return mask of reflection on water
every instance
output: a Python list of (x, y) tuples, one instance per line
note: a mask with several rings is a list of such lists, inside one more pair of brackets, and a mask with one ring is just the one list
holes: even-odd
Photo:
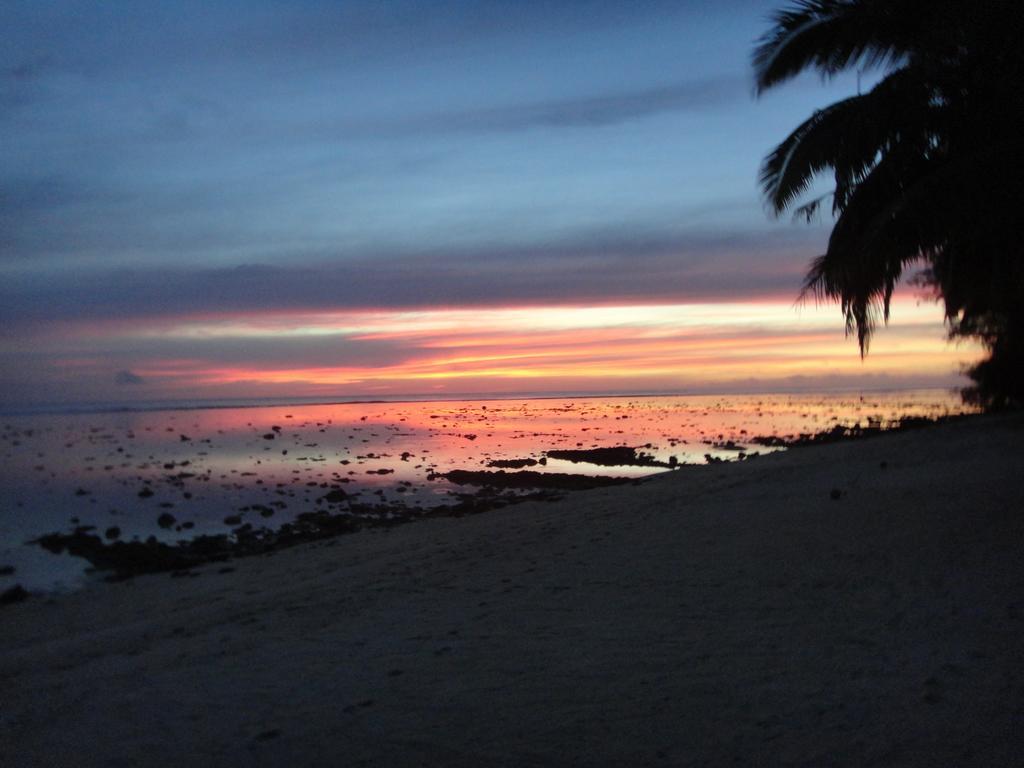
[(167, 541), (229, 530), (240, 522), (260, 526), (278, 525), (316, 507), (332, 487), (361, 502), (401, 503), (415, 509), (448, 503), (452, 494), (466, 492), (438, 476), (453, 469), (487, 469), (489, 462), (534, 458), (530, 471), (642, 477), (664, 469), (647, 466), (598, 466), (544, 457), (547, 450), (631, 446), (663, 463), (704, 463), (707, 456), (734, 460), (742, 450), (766, 452), (746, 441), (757, 435), (791, 436), (907, 416), (936, 416), (963, 411), (957, 396), (944, 390), (856, 395), (794, 395), (603, 398), (342, 404), (5, 418), (0, 436), (0, 566), (13, 565), (16, 573), (0, 577), (0, 590), (16, 582), (35, 587), (70, 586), (81, 580), (82, 560), (49, 555), (23, 543), (40, 534), (85, 526), (126, 539), (154, 535)]

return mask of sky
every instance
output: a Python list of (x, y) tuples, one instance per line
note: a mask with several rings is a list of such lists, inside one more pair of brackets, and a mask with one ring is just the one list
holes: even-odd
[(803, 272), (827, 242), (830, 219), (810, 224), (768, 214), (755, 182), (761, 159), (813, 110), (856, 91), (855, 74), (825, 83), (809, 75), (755, 99), (749, 60), (777, 2), (568, 2), (516, 0), (103, 2), (7, 0), (0, 7), (0, 195), (0, 403), (23, 404), (215, 398), (499, 393), (764, 391), (958, 385), (962, 365), (979, 357), (977, 347), (946, 342), (940, 307), (906, 287), (896, 297), (891, 321), (862, 360), (836, 306), (797, 303)]

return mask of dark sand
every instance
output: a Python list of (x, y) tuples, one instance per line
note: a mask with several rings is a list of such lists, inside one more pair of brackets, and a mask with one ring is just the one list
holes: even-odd
[(970, 419), (928, 429), (796, 450), (737, 464), (690, 467), (631, 486), (575, 492), (560, 502), (533, 502), (461, 519), (438, 519), (306, 545), (264, 556), (204, 567), (196, 577), (149, 576), (0, 608), (0, 765), (396, 765), (878, 765), (1019, 766), (1024, 750), (1024, 416)]

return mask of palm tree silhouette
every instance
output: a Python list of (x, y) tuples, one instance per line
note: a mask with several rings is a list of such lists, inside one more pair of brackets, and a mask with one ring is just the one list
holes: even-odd
[[(943, 300), (951, 335), (980, 338), (990, 356), (968, 372), (976, 383), (964, 396), (989, 407), (1024, 402), (1024, 279), (1020, 223), (1024, 218), (1024, 140), (1022, 134), (1024, 68), (1022, 12), (1015, 1), (987, 0), (801, 0), (774, 14), (772, 27), (758, 42), (752, 58), (758, 95), (811, 68), (827, 78), (849, 68), (881, 70), (883, 76), (873, 88), (814, 112), (765, 158), (759, 177), (766, 199), (777, 215), (790, 208), (811, 219), (830, 198), (835, 223), (825, 253), (813, 260), (800, 296), (839, 301), (850, 333), (856, 333), (862, 355), (880, 318), (888, 321), (891, 294), (909, 266), (923, 266), (917, 280)], [(799, 203), (816, 177), (826, 171), (834, 175), (835, 186), (830, 195)]]

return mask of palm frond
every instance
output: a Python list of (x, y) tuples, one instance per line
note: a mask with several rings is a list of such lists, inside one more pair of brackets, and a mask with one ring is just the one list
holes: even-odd
[(912, 141), (923, 147), (929, 142), (935, 120), (931, 94), (914, 71), (902, 69), (889, 75), (867, 93), (845, 99), (817, 112), (793, 131), (765, 160), (760, 171), (759, 180), (770, 205), (777, 214), (789, 207), (811, 184), (816, 176), (830, 168), (834, 171), (836, 183), (834, 213), (842, 211), (853, 189), (870, 171), (881, 155), (898, 143)]
[(777, 12), (773, 18), (774, 27), (759, 40), (753, 55), (756, 92), (760, 93), (790, 79), (806, 69), (816, 69), (826, 77), (856, 65), (873, 68), (896, 64), (913, 48), (914, 42), (911, 32), (918, 13), (925, 10), (919, 0), (798, 0), (790, 9)]
[(829, 192), (811, 200), (795, 208), (793, 214), (794, 219), (798, 219), (802, 218), (808, 223), (814, 220), (818, 213), (821, 206), (828, 198), (833, 197), (834, 193)]
[(889, 153), (853, 191), (832, 232), (826, 253), (814, 260), (804, 282), (801, 298), (812, 296), (818, 301), (826, 299), (838, 301), (845, 317), (848, 333), (856, 333), (862, 354), (866, 353), (872, 333), (879, 323), (888, 321), (891, 297), (905, 267), (920, 258), (930, 239), (942, 237), (936, 232), (928, 233), (927, 228), (905, 204), (907, 186), (914, 186), (914, 180), (926, 177), (931, 169), (927, 161), (908, 151)]

